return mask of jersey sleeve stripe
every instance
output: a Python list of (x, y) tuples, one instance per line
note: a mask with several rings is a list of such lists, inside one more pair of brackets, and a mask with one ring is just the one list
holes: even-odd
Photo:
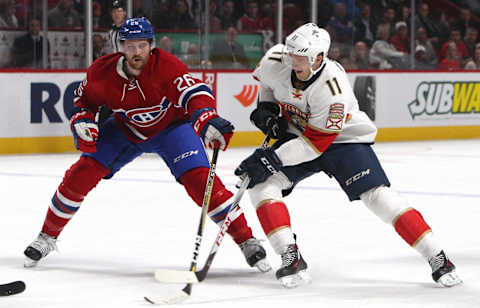
[(319, 155), (326, 151), (326, 150), (335, 139), (338, 135), (338, 133), (328, 133), (317, 131), (312, 129), (309, 124), (304, 132), (302, 137), (315, 151)]
[(204, 83), (200, 83), (190, 87), (183, 91), (183, 92), (180, 96), (178, 101), (181, 107), (187, 110), (187, 105), (190, 99), (195, 96), (202, 95), (206, 95), (213, 99), (214, 99), (211, 89), (205, 84)]
[(334, 130), (330, 130), (323, 128), (315, 126), (308, 122), (307, 127), (310, 129), (319, 133), (332, 134), (338, 133), (338, 131)]

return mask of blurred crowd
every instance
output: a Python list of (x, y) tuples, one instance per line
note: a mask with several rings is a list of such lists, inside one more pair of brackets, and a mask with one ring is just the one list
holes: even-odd
[[(413, 34), (410, 0), (318, 0), (317, 23), (331, 34), (332, 42), (329, 57), (341, 63), (346, 69), (355, 70), (384, 69), (409, 69), (413, 67), (418, 70), (439, 70), (480, 69), (480, 46), (478, 33), (480, 29), (480, 0), (416, 0)], [(215, 43), (207, 68), (213, 67), (248, 68), (244, 47), (235, 39), (239, 33), (256, 33), (275, 38), (277, 0), (211, 0), (208, 14), (210, 31), (214, 33), (224, 33), (223, 39)], [(27, 31), (14, 39), (11, 66), (18, 67), (32, 65), (27, 56), (15, 56), (34, 49), (35, 57), (42, 56), (41, 22), (42, 0), (0, 0), (0, 30), (5, 31), (14, 29)], [(133, 17), (148, 17), (157, 32), (167, 33), (172, 32), (200, 33), (206, 24), (206, 8), (201, 7), (206, 1), (196, 0), (133, 0)], [(81, 30), (84, 24), (84, 0), (48, 0), (48, 30)], [(93, 0), (92, 9), (94, 30), (108, 32), (115, 28), (114, 13), (127, 8), (122, 0)], [(300, 25), (310, 21), (311, 0), (283, 0), (283, 37)], [(92, 38), (94, 43), (94, 58), (112, 51), (106, 48), (107, 37), (97, 35)], [(166, 35), (158, 39), (157, 45), (166, 50), (173, 52), (171, 39)], [(200, 46), (192, 44), (188, 52), (196, 56), (195, 61), (200, 62)]]

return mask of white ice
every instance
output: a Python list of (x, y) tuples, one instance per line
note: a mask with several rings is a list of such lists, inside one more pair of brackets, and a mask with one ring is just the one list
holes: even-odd
[[(248, 267), (239, 250), (229, 237), (223, 242), (206, 280), (194, 286), (192, 296), (182, 305), (188, 307), (299, 307), (366, 307), (370, 308), (397, 307), (480, 307), (480, 192), (478, 179), (480, 168), (480, 140), (470, 140), (396, 143), (379, 143), (374, 146), (393, 185), (426, 219), (440, 243), (457, 267), (464, 284), (450, 289), (441, 288), (432, 281), (430, 268), (425, 260), (399, 238), (391, 226), (384, 224), (358, 201), (350, 203), (335, 181), (320, 173), (302, 182), (286, 200), (301, 251), (309, 265), (313, 283), (291, 290), (284, 289), (274, 278), (274, 271), (263, 275)], [(23, 250), (37, 235), (42, 225), (49, 202), (66, 169), (78, 158), (78, 154), (57, 154), (53, 155), (18, 155), (0, 156), (0, 194), (2, 198), (0, 222), (0, 283), (23, 279), (28, 286), (23, 294), (0, 298), (0, 308), (149, 307), (143, 296), (159, 296), (182, 290), (183, 284), (162, 284), (155, 281), (152, 274), (156, 268), (187, 270), (190, 263), (200, 211), (187, 196), (181, 185), (177, 184), (162, 161), (153, 155), (142, 156), (121, 170), (113, 179), (102, 181), (88, 196), (79, 211), (61, 234), (58, 245), (60, 252), (51, 254), (34, 269), (23, 269)], [(218, 173), (230, 189), (235, 190), (233, 171), (236, 165), (251, 152), (252, 148), (235, 148), (219, 154)], [(247, 194), (241, 202), (256, 236), (265, 239)], [(201, 266), (218, 229), (211, 221), (207, 222), (200, 261)], [(276, 269), (280, 263), (280, 257), (264, 241), (270, 262)]]

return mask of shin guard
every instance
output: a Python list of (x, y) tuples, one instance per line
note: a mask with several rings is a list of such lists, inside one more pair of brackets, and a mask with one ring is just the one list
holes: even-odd
[[(230, 209), (233, 193), (226, 189), (224, 185), (217, 175), (215, 176), (209, 208), (208, 215), (216, 224), (221, 224)], [(198, 206), (202, 206), (205, 189), (205, 184), (207, 180), (209, 169), (207, 168), (200, 167), (188, 171), (181, 176), (180, 180), (184, 186), (188, 194)], [(252, 237), (252, 230), (248, 225), (242, 209), (238, 207), (233, 217), (230, 226), (227, 231), (232, 237), (237, 244), (241, 243)]]
[(92, 158), (83, 156), (66, 171), (62, 182), (55, 193), (51, 201), (42, 230), (46, 234), (53, 237), (57, 237), (79, 208), (84, 198), (98, 183), (104, 176), (110, 173), (110, 170), (105, 167)]

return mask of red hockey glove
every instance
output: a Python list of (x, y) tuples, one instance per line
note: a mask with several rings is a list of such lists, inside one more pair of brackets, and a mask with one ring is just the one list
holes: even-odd
[(213, 108), (203, 108), (195, 111), (190, 120), (193, 124), (193, 128), (196, 133), (202, 140), (207, 147), (213, 148), (215, 143), (219, 144), (220, 149), (225, 150), (228, 146), (230, 140), (233, 134), (234, 126), (228, 121), (218, 116), (216, 112)]
[(79, 108), (77, 112), (74, 113), (70, 120), (70, 127), (73, 134), (74, 139), (74, 143), (77, 150), (88, 153), (96, 152), (96, 141), (98, 137), (98, 127), (95, 121), (94, 115), (87, 109)]

